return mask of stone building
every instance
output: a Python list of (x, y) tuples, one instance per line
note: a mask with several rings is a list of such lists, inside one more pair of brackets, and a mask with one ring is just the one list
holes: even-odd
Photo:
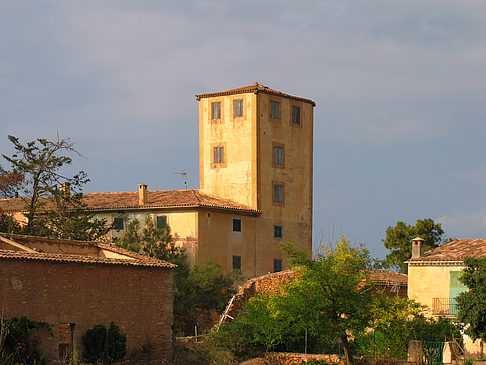
[(25, 316), (32, 320), (47, 322), (52, 330), (52, 335), (46, 331), (40, 331), (41, 350), (47, 359), (64, 359), (73, 351), (82, 354), (82, 335), (96, 324), (102, 324), (108, 327), (112, 321), (120, 328), (120, 332), (127, 335), (127, 347), (128, 353), (141, 349), (144, 345), (150, 344), (153, 349), (152, 355), (171, 360), (171, 350), (173, 315), (172, 272), (175, 265), (162, 261), (147, 258), (112, 246), (78, 241), (58, 240), (27, 236), (0, 234), (0, 312), (4, 318)]
[[(279, 248), (279, 241), (291, 241), (300, 249), (310, 253), (312, 249), (313, 138), (313, 101), (283, 93), (257, 83), (231, 90), (197, 95), (199, 103), (200, 190), (164, 191), (152, 191), (144, 184), (139, 184), (139, 191), (86, 194), (85, 201), (89, 210), (115, 226), (110, 235), (114, 237), (122, 235), (128, 219), (136, 218), (143, 221), (148, 215), (159, 224), (168, 224), (177, 243), (186, 248), (192, 263), (201, 264), (211, 259), (221, 264), (224, 270), (238, 269), (247, 278), (288, 268), (285, 256)], [(0, 209), (7, 212), (14, 213), (22, 209), (22, 200), (11, 199), (0, 201)]]

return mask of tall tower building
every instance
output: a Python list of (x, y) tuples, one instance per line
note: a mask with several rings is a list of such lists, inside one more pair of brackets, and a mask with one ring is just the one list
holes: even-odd
[(269, 271), (270, 264), (264, 264), (265, 258), (281, 257), (278, 241), (292, 241), (299, 249), (312, 252), (312, 203), (313, 181), (313, 110), (315, 103), (311, 100), (289, 95), (256, 83), (245, 87), (225, 91), (196, 95), (199, 105), (200, 192), (231, 200), (263, 212), (255, 221), (254, 230), (257, 254), (256, 272)]

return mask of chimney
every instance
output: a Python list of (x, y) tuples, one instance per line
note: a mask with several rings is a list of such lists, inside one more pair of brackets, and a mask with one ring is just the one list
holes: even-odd
[(146, 204), (147, 200), (147, 184), (144, 184), (142, 183), (138, 185), (139, 189), (139, 205), (142, 205)]
[(68, 197), (66, 196), (70, 196), (70, 183), (68, 182), (62, 182), (60, 185), (60, 190), (63, 196)]
[(412, 258), (424, 257), (424, 239), (420, 238), (422, 237), (417, 237), (413, 239), (412, 240)]

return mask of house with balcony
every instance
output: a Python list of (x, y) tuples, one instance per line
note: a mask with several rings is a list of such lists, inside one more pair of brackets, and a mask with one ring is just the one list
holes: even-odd
[[(417, 237), (412, 242), (412, 257), (407, 261), (408, 267), (408, 297), (417, 301), (426, 306), (426, 314), (435, 317), (457, 318), (458, 311), (456, 304), (456, 299), (460, 293), (465, 292), (468, 288), (459, 280), (464, 267), (464, 257), (486, 257), (486, 239), (458, 239), (426, 252), (424, 252), (423, 238)], [(480, 353), (482, 347), (479, 340), (474, 342), (465, 336), (465, 345), (468, 352), (473, 354)]]

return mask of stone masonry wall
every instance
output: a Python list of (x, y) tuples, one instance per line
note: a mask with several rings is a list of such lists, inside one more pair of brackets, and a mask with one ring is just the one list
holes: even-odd
[(10, 318), (16, 316), (25, 316), (33, 320), (49, 322), (54, 336), (42, 336), (42, 349), (46, 358), (54, 359), (59, 357), (59, 336), (62, 331), (60, 324), (74, 323), (73, 332), (75, 352), (82, 353), (82, 335), (96, 324), (103, 324), (108, 327), (113, 320), (120, 328), (120, 332), (127, 335), (128, 353), (150, 343), (153, 347), (154, 353), (170, 360), (173, 317), (172, 310), (172, 269), (121, 265), (112, 265), (26, 260), (0, 259), (0, 310), (4, 318)]

